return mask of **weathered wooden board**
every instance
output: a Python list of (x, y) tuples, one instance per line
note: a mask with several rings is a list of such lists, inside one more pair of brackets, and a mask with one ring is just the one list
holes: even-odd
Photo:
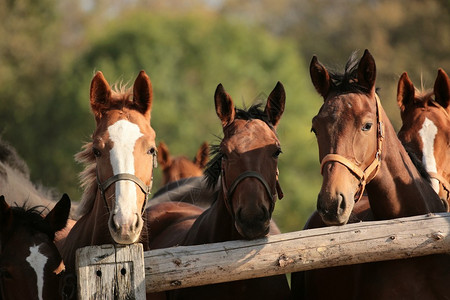
[(106, 245), (85, 247), (77, 250), (76, 258), (78, 290), (78, 298), (83, 300), (86, 299), (145, 299), (145, 279), (143, 253), (143, 249), (142, 244), (135, 244), (131, 245)]
[(367, 222), (287, 233), (253, 241), (237, 241), (203, 245), (177, 247), (148, 251), (144, 253), (146, 286), (147, 291), (158, 291), (266, 276), (319, 268), (376, 261), (407, 258), (432, 254), (450, 252), (450, 214), (432, 214), (385, 221)]

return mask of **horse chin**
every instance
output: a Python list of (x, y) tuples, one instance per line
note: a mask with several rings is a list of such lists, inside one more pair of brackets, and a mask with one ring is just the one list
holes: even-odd
[(139, 240), (140, 234), (125, 234), (127, 233), (122, 234), (118, 234), (115, 232), (113, 232), (110, 230), (111, 235), (114, 241), (118, 244), (128, 245), (131, 244), (135, 243)]
[(109, 230), (112, 238), (117, 244), (122, 244), (126, 245), (135, 243), (139, 240), (141, 231), (142, 229), (142, 222), (139, 222), (139, 224), (134, 230), (126, 229), (126, 226), (119, 229), (116, 228), (116, 229), (109, 226)]
[(265, 237), (269, 232), (270, 230), (270, 222), (267, 222), (267, 226), (265, 223), (264, 226), (256, 225), (258, 226), (245, 226), (236, 221), (235, 223), (235, 227), (238, 232), (244, 239), (251, 240)]

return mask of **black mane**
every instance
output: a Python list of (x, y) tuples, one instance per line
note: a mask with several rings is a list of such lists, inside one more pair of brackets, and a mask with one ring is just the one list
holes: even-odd
[(330, 78), (333, 86), (333, 90), (340, 94), (349, 93), (367, 93), (371, 92), (364, 87), (358, 84), (357, 73), (358, 68), (360, 61), (357, 56), (357, 52), (356, 51), (352, 53), (345, 66), (344, 73), (341, 73), (337, 71), (331, 70), (329, 72)]
[(14, 223), (13, 226), (15, 228), (22, 226), (31, 228), (35, 232), (42, 232), (49, 236), (52, 241), (54, 238), (54, 232), (51, 228), (48, 222), (46, 222), (42, 214), (47, 208), (43, 206), (35, 206), (30, 208), (26, 208), (26, 203), (22, 206), (11, 206)]
[[(223, 154), (220, 150), (220, 143), (223, 139), (219, 138), (220, 142), (217, 144), (210, 144), (210, 156), (211, 158), (206, 167), (204, 171), (205, 176), (207, 185), (208, 188), (213, 189), (218, 181), (221, 171), (221, 163)], [(273, 130), (273, 125), (270, 121), (268, 116), (262, 108), (262, 103), (252, 105), (248, 110), (243, 109), (239, 109), (235, 108), (235, 119), (249, 120), (258, 119), (263, 121)]]

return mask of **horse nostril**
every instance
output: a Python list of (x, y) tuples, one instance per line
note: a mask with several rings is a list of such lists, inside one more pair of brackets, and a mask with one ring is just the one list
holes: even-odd
[(109, 221), (110, 225), (109, 223), (111, 229), (115, 230), (113, 231), (118, 231), (119, 227), (119, 225), (115, 220), (115, 214), (113, 214), (110, 219), (110, 223)]
[(262, 215), (261, 213), (260, 221), (264, 221), (270, 218), (270, 215), (268, 209), (264, 206), (263, 205), (261, 209), (262, 211)]
[(337, 213), (338, 215), (342, 215), (345, 212), (346, 208), (346, 204), (345, 197), (341, 192), (338, 196), (338, 209)]

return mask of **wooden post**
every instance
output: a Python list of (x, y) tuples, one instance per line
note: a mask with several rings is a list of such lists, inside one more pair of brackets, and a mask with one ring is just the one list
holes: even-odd
[(87, 299), (91, 300), (106, 299), (145, 299), (145, 279), (143, 253), (143, 248), (142, 244), (134, 244), (130, 245), (105, 245), (84, 247), (77, 250), (76, 257), (78, 292), (79, 299), (83, 300)]
[(450, 252), (450, 213), (441, 213), (382, 221), (366, 222), (286, 233), (252, 241), (235, 241), (195, 246), (187, 246), (145, 251), (146, 290), (152, 292), (231, 281), (327, 267), (385, 260), (400, 259), (433, 254)]

